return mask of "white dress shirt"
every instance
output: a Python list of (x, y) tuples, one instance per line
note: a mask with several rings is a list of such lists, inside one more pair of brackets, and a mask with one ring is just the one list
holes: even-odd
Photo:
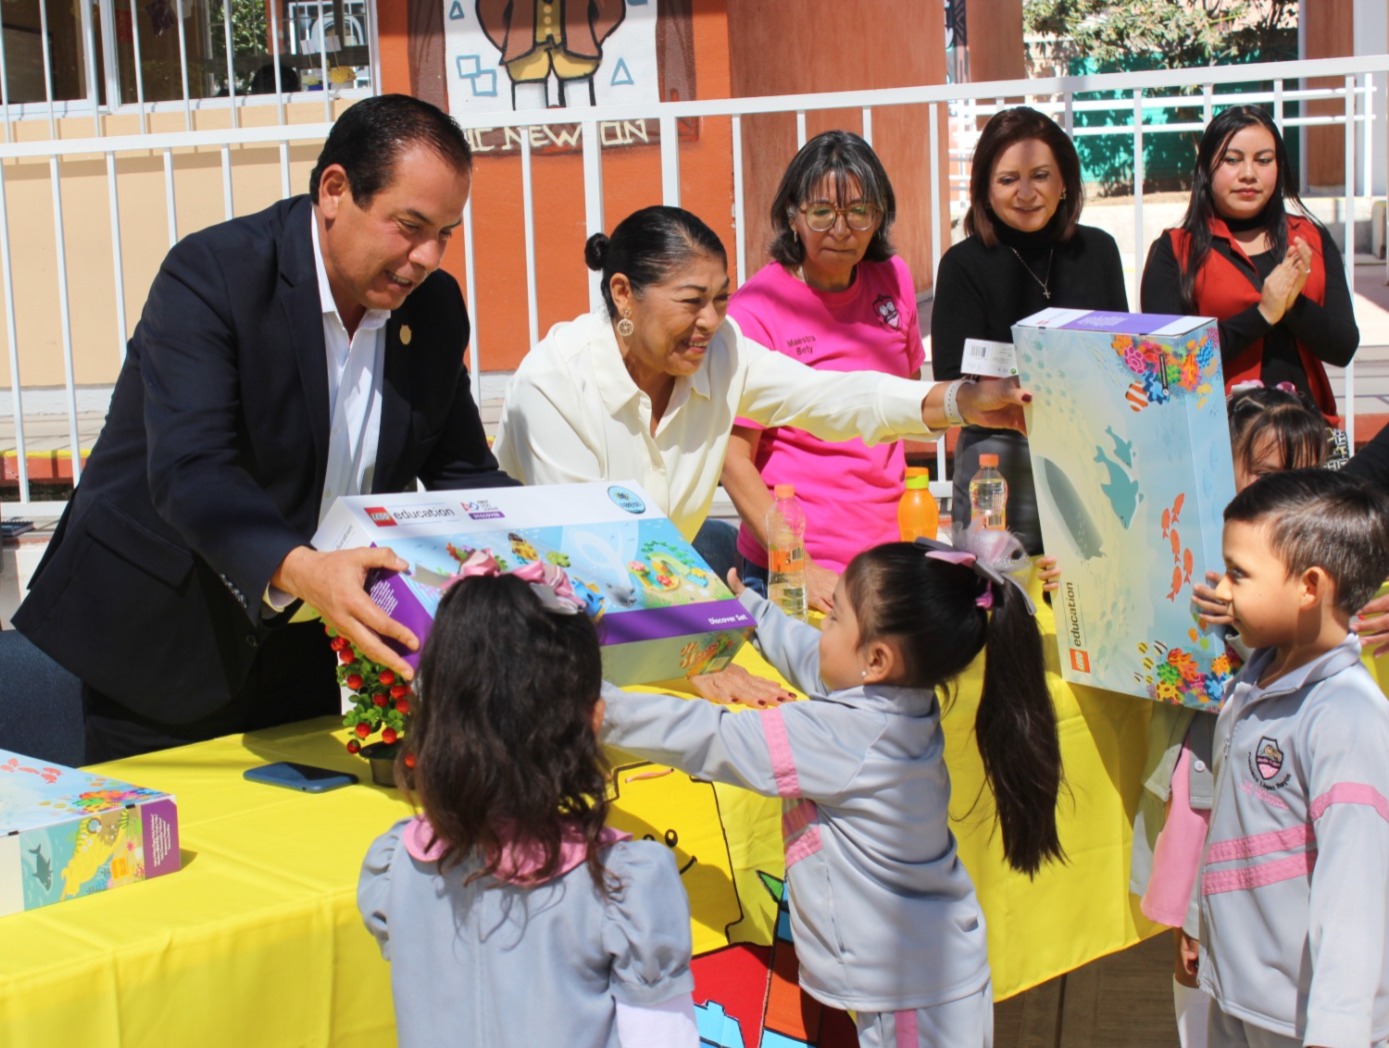
[(921, 419), (921, 404), (932, 384), (871, 372), (819, 372), (744, 337), (731, 317), (714, 334), (702, 366), (692, 376), (677, 378), (668, 406), (652, 435), (652, 405), (627, 372), (609, 317), (594, 312), (555, 327), (523, 360), (509, 387), (493, 450), (503, 470), (527, 484), (635, 480), (689, 539), (705, 520), (721, 475), (727, 444), (735, 418), (743, 415), (767, 427), (793, 425), (831, 442), (859, 436), (869, 443), (933, 436)]
[(328, 459), (319, 517), (321, 521), (336, 497), (371, 491), (380, 426), (385, 325), (390, 315), (389, 311), (368, 309), (350, 338), (337, 308), (321, 251), (315, 211), (311, 220), (314, 255), (323, 320), (330, 412), (330, 438)]
[[(330, 417), (328, 458), (318, 517), (320, 523), (337, 496), (369, 493), (374, 472), (380, 425), (385, 326), (390, 314), (387, 310), (367, 310), (350, 339), (337, 307), (323, 260), (315, 208), (310, 217), (314, 260), (322, 312)], [(272, 613), (283, 611), (292, 601), (291, 595), (270, 585), (262, 599)], [(295, 622), (312, 620), (318, 612), (306, 605), (293, 617)]]

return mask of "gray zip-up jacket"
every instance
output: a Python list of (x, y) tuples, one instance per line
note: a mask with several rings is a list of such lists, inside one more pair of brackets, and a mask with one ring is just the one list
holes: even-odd
[(739, 598), (758, 621), (758, 644), (770, 663), (811, 700), (762, 711), (736, 711), (704, 701), (603, 689), (607, 705), (602, 738), (610, 745), (694, 775), (782, 798), (790, 915), (802, 986), (816, 999), (836, 1007), (873, 1012), (907, 1010), (948, 1002), (981, 990), (989, 978), (984, 922), (975, 893), (948, 825), (949, 786), (937, 698), (926, 690), (877, 686), (827, 693), (819, 677), (818, 630), (793, 620), (749, 590)]
[(1201, 871), (1201, 984), (1227, 1014), (1308, 1044), (1336, 1048), (1363, 1048), (1389, 1034), (1389, 725), (1389, 704), (1360, 660), (1360, 640), (1352, 633), (1337, 647), (1261, 689), (1256, 682), (1274, 656), (1274, 649), (1259, 649), (1232, 684), (1217, 722), (1214, 744), (1215, 798)]

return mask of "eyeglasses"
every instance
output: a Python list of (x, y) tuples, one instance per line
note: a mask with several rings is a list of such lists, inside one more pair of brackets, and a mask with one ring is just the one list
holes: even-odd
[(866, 202), (857, 202), (844, 207), (834, 207), (826, 203), (818, 203), (803, 205), (800, 209), (810, 230), (817, 232), (827, 232), (836, 224), (838, 216), (842, 215), (851, 230), (863, 232), (872, 229), (879, 215), (879, 209), (876, 205)]

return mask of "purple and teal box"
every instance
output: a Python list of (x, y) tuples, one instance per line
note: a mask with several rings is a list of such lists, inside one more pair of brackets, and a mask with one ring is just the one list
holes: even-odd
[(179, 870), (180, 860), (177, 810), (174, 798), (165, 793), (0, 749), (0, 915), (17, 912), (137, 882)]
[(1035, 396), (1028, 413), (1028, 433), (1045, 551), (1057, 557), (1062, 583), (1053, 601), (1062, 675), (1066, 680), (1179, 705), (1215, 710), (1238, 663), (1217, 631), (1202, 629), (1191, 600), (1193, 585), (1203, 582), (1207, 570), (1222, 570), (1223, 510), (1235, 491), (1216, 321), (1205, 318), (1051, 309), (1021, 320), (1013, 329), (1021, 381)]
[[(368, 582), (373, 601), (424, 641), (446, 584), (472, 551), (490, 552), (504, 572), (536, 560), (561, 566), (598, 625), (606, 678), (619, 685), (669, 680), (725, 668), (752, 630), (754, 620), (666, 516), (654, 508), (649, 497), (633, 481), (345, 497), (334, 502), (314, 539), (319, 551), (370, 546), (388, 547), (410, 565), (404, 573), (379, 572)], [(404, 656), (414, 666), (419, 661), (416, 653)]]

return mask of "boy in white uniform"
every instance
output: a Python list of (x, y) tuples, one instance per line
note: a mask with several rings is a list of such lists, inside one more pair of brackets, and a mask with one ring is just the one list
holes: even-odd
[(1214, 999), (1208, 1032), (1211, 1046), (1362, 1048), (1385, 1045), (1389, 1024), (1389, 704), (1360, 660), (1360, 645), (1348, 623), (1389, 573), (1389, 499), (1339, 474), (1313, 469), (1267, 475), (1243, 490), (1226, 509), (1223, 548), (1226, 571), (1215, 592), (1230, 608), (1235, 628), (1254, 654), (1231, 686), (1217, 722), (1214, 744), (1215, 798), (1201, 869), (1201, 985)]

